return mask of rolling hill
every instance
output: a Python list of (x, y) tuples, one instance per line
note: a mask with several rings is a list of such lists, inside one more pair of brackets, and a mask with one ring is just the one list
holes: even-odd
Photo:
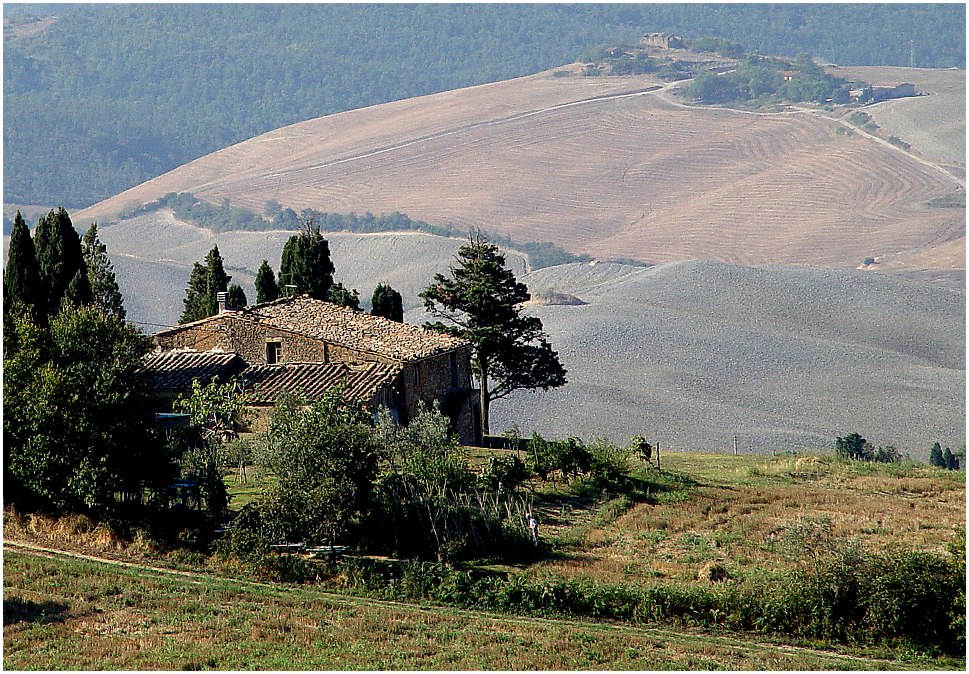
[[(675, 95), (675, 87), (649, 78), (580, 77), (573, 66), (528, 77), (347, 112), (286, 127), (209, 155), (74, 215), (77, 223), (96, 218), (115, 261), (131, 315), (149, 331), (177, 320), (190, 266), (217, 242), (234, 277), (253, 298), (252, 278), (262, 258), (276, 266), (287, 231), (212, 233), (175, 220), (166, 209), (118, 221), (117, 212), (179, 190), (260, 210), (270, 198), (297, 210), (402, 212), (434, 224), (478, 225), (523, 240), (549, 240), (600, 259), (623, 255), (657, 263), (647, 268), (600, 262), (529, 271), (525, 259), (511, 254), (511, 265), (535, 293), (567, 293), (586, 303), (574, 306), (534, 306), (570, 372), (570, 384), (556, 391), (518, 394), (495, 406), (495, 431), (517, 423), (525, 433), (605, 435), (621, 441), (640, 431), (676, 448), (721, 451), (732, 447), (734, 435), (745, 452), (830, 445), (836, 435), (857, 431), (877, 442), (920, 453), (934, 438), (957, 447), (964, 439), (965, 379), (964, 207), (938, 207), (964, 196), (964, 140), (950, 130), (965, 120), (954, 114), (964, 71), (872, 70), (870, 80), (910, 79), (931, 95), (869, 107), (883, 134), (905, 135), (920, 116), (932, 121), (921, 136), (909, 135), (910, 154), (850, 124), (845, 113), (802, 110), (763, 114), (690, 106)], [(378, 280), (401, 290), (411, 323), (424, 320), (417, 296), (437, 271), (445, 271), (461, 241), (411, 233), (359, 234), (328, 234), (339, 280), (360, 290), (365, 303)], [(957, 289), (906, 279), (905, 275), (957, 285)], [(878, 259), (870, 268), (853, 269), (868, 256)]]
[[(169, 192), (191, 192), (210, 203), (230, 202), (260, 211), (269, 198), (298, 211), (308, 207), (330, 212), (402, 212), (431, 223), (486, 228), (521, 240), (548, 241), (601, 258), (626, 257), (657, 263), (688, 259), (710, 259), (747, 264), (781, 263), (855, 267), (867, 256), (910, 270), (907, 260), (916, 255), (924, 268), (951, 268), (951, 255), (932, 256), (932, 251), (964, 246), (964, 210), (930, 206), (961, 191), (965, 179), (845, 127), (845, 122), (808, 111), (764, 114), (685, 106), (669, 94), (672, 87), (646, 78), (586, 78), (575, 75), (566, 76), (552, 72), (337, 114), (282, 128), (209, 155), (80, 212), (77, 219), (104, 221), (128, 206), (149, 202)], [(964, 77), (963, 71), (944, 71), (927, 81), (932, 85)], [(892, 104), (932, 106), (940, 97), (928, 96)]]
[[(873, 441), (921, 454), (929, 437), (957, 447), (965, 435), (965, 293), (875, 272), (775, 265), (753, 267), (710, 261), (674, 262), (647, 268), (610, 263), (567, 264), (526, 273), (525, 260), (508, 253), (509, 265), (534, 294), (565, 293), (580, 298), (585, 305), (529, 306), (528, 311), (540, 316), (569, 373), (566, 387), (548, 392), (519, 393), (493, 407), (493, 430), (500, 432), (516, 423), (525, 434), (607, 436), (622, 442), (638, 432), (681, 450), (727, 451), (736, 435), (742, 451), (765, 452), (803, 447), (830, 447), (835, 436), (858, 431)], [(178, 321), (190, 266), (217, 242), (233, 277), (253, 299), (252, 279), (262, 258), (276, 265), (288, 232), (226, 232), (214, 235), (158, 212), (101, 229), (101, 237), (112, 253), (130, 317), (149, 333)], [(377, 281), (386, 281), (402, 292), (408, 322), (419, 324), (427, 319), (417, 296), (437, 272), (446, 271), (461, 240), (414, 233), (328, 235), (337, 278), (359, 289), (366, 304)]]

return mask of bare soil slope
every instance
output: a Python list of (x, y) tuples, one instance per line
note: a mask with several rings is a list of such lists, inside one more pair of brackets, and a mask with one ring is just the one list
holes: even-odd
[(105, 220), (128, 205), (147, 202), (171, 191), (189, 191), (216, 204), (223, 199), (260, 210), (269, 198), (297, 210), (308, 207), (337, 212), (401, 212), (430, 222), (480, 226), (524, 240), (546, 240), (602, 258), (621, 256), (660, 262), (701, 258), (743, 263), (786, 263), (854, 267), (864, 258), (918, 254), (965, 239), (964, 209), (930, 208), (925, 201), (951, 194), (958, 186), (951, 178), (895, 149), (858, 134), (838, 134), (838, 121), (807, 112), (766, 115), (681, 107), (659, 99), (649, 78), (604, 78), (560, 77), (544, 74), (347, 112), (286, 127), (209, 155), (79, 213), (78, 220)]
[(595, 266), (575, 264), (540, 270), (523, 277), (532, 291), (570, 292), (588, 303), (583, 306), (543, 306), (529, 310), (541, 318), (568, 371), (569, 385), (549, 392), (519, 393), (494, 407), (493, 431), (499, 433), (516, 422), (523, 431), (557, 436), (602, 434), (620, 442), (642, 432), (668, 447), (698, 451), (731, 451), (735, 434), (743, 451), (767, 451), (806, 447), (833, 448), (834, 437), (857, 431), (877, 444), (892, 444), (921, 456), (934, 439), (957, 447), (965, 437), (965, 295), (926, 284), (868, 272), (784, 266), (747, 267), (703, 261), (674, 263), (643, 269), (601, 263)]
[[(715, 262), (680, 262), (645, 268), (608, 263), (563, 265), (526, 274), (522, 258), (509, 254), (509, 265), (535, 294), (565, 293), (581, 299), (585, 305), (530, 306), (528, 310), (541, 318), (569, 373), (569, 385), (558, 390), (517, 395), (494, 406), (493, 430), (499, 433), (516, 422), (526, 434), (609, 436), (623, 441), (640, 432), (680, 449), (713, 451), (731, 449), (735, 433), (745, 452), (832, 444), (834, 437), (856, 430), (875, 442), (921, 451), (929, 438), (957, 447), (965, 436), (965, 293), (869, 271), (780, 266), (747, 267)], [(159, 213), (101, 228), (101, 236), (111, 252), (130, 317), (150, 333), (177, 322), (191, 265), (217, 243), (233, 278), (254, 301), (253, 276), (263, 258), (276, 267), (288, 232), (239, 232), (214, 235)], [(366, 304), (377, 281), (389, 282), (402, 293), (409, 323), (426, 320), (416, 295), (430, 283), (435, 272), (446, 272), (461, 241), (419, 234), (328, 235), (338, 280), (359, 289)]]

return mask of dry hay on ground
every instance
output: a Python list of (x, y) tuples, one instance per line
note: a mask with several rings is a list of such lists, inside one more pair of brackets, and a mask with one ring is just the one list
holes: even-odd
[[(733, 577), (744, 577), (753, 570), (779, 570), (797, 563), (811, 562), (815, 556), (857, 538), (869, 550), (897, 549), (898, 545), (944, 553), (956, 528), (965, 525), (965, 484), (958, 476), (946, 475), (928, 468), (911, 469), (909, 477), (844, 475), (827, 467), (816, 477), (783, 484), (799, 473), (791, 468), (796, 460), (779, 458), (756, 463), (748, 457), (738, 473), (726, 476), (713, 486), (704, 480), (687, 501), (637, 505), (606, 527), (589, 531), (582, 544), (583, 553), (542, 564), (542, 572), (614, 582), (689, 582), (715, 566), (721, 566)], [(693, 476), (693, 455), (669, 454), (668, 463), (677, 471)]]
[[(78, 219), (101, 218), (133, 202), (144, 203), (172, 191), (190, 191), (216, 204), (224, 198), (260, 211), (268, 198), (298, 210), (307, 206), (331, 212), (404, 212), (414, 218), (466, 227), (479, 226), (524, 240), (546, 240), (600, 257), (629, 257), (659, 262), (699, 258), (748, 263), (780, 262), (854, 267), (865, 257), (892, 256), (938, 246), (964, 237), (964, 210), (927, 207), (925, 201), (952, 193), (953, 181), (899, 152), (856, 134), (837, 134), (837, 122), (812, 114), (758, 115), (711, 109), (686, 109), (666, 104), (651, 94), (556, 107), (568, 102), (641, 89), (652, 83), (649, 79), (556, 77), (545, 74), (343, 113), (286, 127), (203, 158), (80, 213)], [(542, 113), (516, 117), (521, 112), (546, 109)]]

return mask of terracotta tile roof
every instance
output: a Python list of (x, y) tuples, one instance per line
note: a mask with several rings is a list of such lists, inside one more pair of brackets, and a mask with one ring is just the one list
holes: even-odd
[(402, 361), (414, 360), (438, 354), (468, 345), (466, 341), (419, 327), (371, 315), (305, 296), (282, 299), (238, 311), (237, 314), (255, 321), (318, 339)]
[(199, 379), (201, 383), (207, 383), (217, 374), (223, 382), (246, 367), (244, 362), (236, 353), (215, 352), (181, 351), (177, 350), (148, 354), (140, 370), (149, 376), (152, 388), (159, 390), (189, 390), (193, 380)]
[(285, 392), (303, 395), (311, 401), (341, 383), (346, 385), (346, 393), (348, 397), (369, 401), (380, 388), (391, 385), (403, 367), (395, 364), (371, 363), (360, 365), (348, 365), (344, 363), (285, 363), (287, 364), (253, 366), (244, 371), (242, 377), (251, 404), (272, 404), (278, 401), (280, 394)]
[(155, 337), (171, 334), (208, 323), (221, 320), (228, 316), (249, 320), (316, 339), (400, 361), (417, 360), (470, 345), (467, 341), (420, 327), (387, 319), (304, 296), (283, 298), (270, 302), (213, 316), (156, 333)]

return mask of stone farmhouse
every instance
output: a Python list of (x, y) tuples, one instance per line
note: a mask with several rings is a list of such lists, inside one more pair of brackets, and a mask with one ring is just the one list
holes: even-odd
[(476, 390), (471, 387), (471, 347), (467, 341), (300, 295), (241, 309), (228, 309), (221, 298), (219, 314), (153, 334), (156, 349), (143, 366), (159, 398), (169, 402), (190, 389), (193, 379), (206, 383), (217, 375), (223, 382), (234, 376), (248, 396), (252, 407), (265, 412), (285, 393), (299, 394), (311, 401), (336, 385), (343, 385), (348, 396), (364, 401), (372, 411), (385, 406), (399, 423), (406, 424), (417, 412), (421, 404), (429, 408), (437, 402), (452, 421), (453, 429), (464, 444), (479, 444)]
[(663, 33), (647, 33), (640, 38), (639, 43), (641, 47), (649, 47), (663, 49), (675, 49), (684, 47), (682, 40), (679, 36)]

